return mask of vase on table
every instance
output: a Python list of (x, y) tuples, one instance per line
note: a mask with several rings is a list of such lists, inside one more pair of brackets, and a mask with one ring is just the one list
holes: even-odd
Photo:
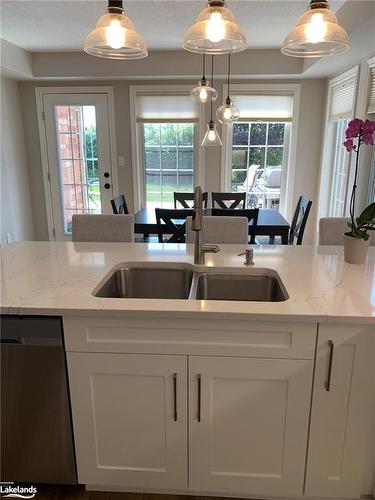
[(347, 234), (343, 234), (344, 246), (344, 258), (345, 262), (355, 264), (363, 264), (365, 260), (367, 253), (370, 241), (370, 237), (366, 240), (360, 238), (356, 238)]

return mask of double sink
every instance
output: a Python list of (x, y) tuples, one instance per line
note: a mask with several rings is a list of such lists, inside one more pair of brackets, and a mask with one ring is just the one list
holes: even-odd
[(288, 294), (277, 272), (270, 269), (253, 268), (249, 270), (224, 271), (213, 269), (202, 271), (195, 271), (190, 265), (162, 264), (164, 265), (150, 264), (140, 266), (135, 264), (119, 266), (110, 272), (96, 288), (93, 292), (94, 296), (104, 298), (188, 299), (193, 300), (257, 301), (280, 302), (289, 299)]

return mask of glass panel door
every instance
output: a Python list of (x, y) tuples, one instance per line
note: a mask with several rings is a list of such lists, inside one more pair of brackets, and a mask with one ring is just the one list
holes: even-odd
[(51, 200), (53, 212), (53, 223), (55, 230), (55, 238), (59, 240), (70, 239), (72, 228), (72, 214), (90, 214), (111, 213), (110, 200), (113, 195), (109, 136), (107, 95), (48, 94), (44, 96), (44, 101), (47, 145), (49, 165)]

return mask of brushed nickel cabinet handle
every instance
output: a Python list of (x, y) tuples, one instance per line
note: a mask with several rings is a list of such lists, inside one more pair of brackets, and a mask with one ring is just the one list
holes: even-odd
[(202, 385), (201, 374), (199, 374), (197, 375), (198, 385), (198, 404), (197, 421), (200, 422), (201, 422), (201, 397)]
[(334, 342), (331, 340), (328, 341), (329, 351), (329, 355), (328, 366), (327, 377), (325, 383), (325, 388), (327, 392), (329, 392), (331, 387), (332, 369), (333, 362), (334, 348)]
[(178, 415), (177, 414), (177, 373), (174, 373), (173, 376), (173, 389), (174, 407), (174, 421), (177, 422)]

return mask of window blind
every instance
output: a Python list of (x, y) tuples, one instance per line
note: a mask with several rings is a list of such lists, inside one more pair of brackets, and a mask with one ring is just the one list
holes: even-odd
[(137, 95), (137, 122), (194, 122), (198, 121), (198, 112), (197, 105), (192, 101), (188, 95)]
[(375, 67), (374, 65), (371, 69), (370, 91), (369, 102), (368, 113), (375, 113)]
[(273, 121), (277, 120), (286, 121), (291, 121), (293, 116), (293, 95), (258, 95), (233, 95), (232, 99), (238, 108), (240, 113), (240, 120), (245, 121), (261, 120), (268, 121)]
[(356, 76), (352, 76), (344, 81), (333, 85), (330, 91), (329, 116), (329, 121), (336, 121), (340, 119), (353, 117), (357, 78)]

